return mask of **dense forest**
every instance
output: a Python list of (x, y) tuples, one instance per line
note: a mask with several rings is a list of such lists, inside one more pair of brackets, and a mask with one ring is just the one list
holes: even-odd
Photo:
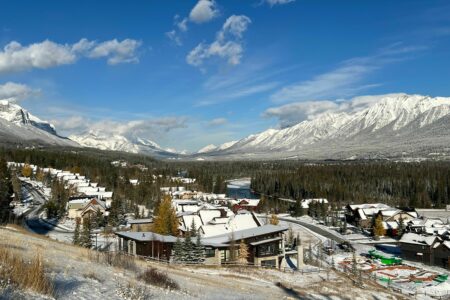
[(354, 162), (350, 163), (306, 164), (298, 164), (294, 167), (283, 168), (272, 165), (264, 170), (260, 170), (252, 179), (251, 187), (258, 193), (275, 197), (283, 197), (292, 199), (319, 198), (326, 198), (332, 203), (343, 205), (350, 203), (380, 202), (396, 206), (405, 206), (427, 208), (443, 208), (446, 204), (450, 204), (450, 162), (442, 162), (402, 163), (386, 162)]
[[(133, 212), (137, 203), (152, 209), (161, 201), (160, 187), (178, 185), (170, 180), (170, 176), (184, 176), (197, 179), (195, 184), (182, 184), (187, 188), (207, 192), (226, 193), (226, 180), (243, 177), (252, 177), (251, 186), (255, 193), (264, 197), (264, 209), (286, 210), (290, 208), (288, 203), (280, 201), (279, 198), (301, 199), (322, 197), (327, 199), (334, 205), (344, 205), (348, 203), (381, 202), (398, 206), (429, 207), (441, 208), (450, 203), (450, 162), (395, 163), (378, 161), (342, 162), (322, 162), (280, 161), (267, 162), (251, 161), (203, 162), (171, 161), (155, 160), (146, 156), (94, 150), (28, 149), (0, 149), (0, 158), (4, 161), (12, 161), (29, 163), (42, 167), (51, 167), (79, 173), (98, 183), (114, 193), (113, 217), (120, 211)], [(14, 176), (6, 170), (4, 164), (0, 171), (0, 203), (6, 203), (6, 198), (10, 198)], [(116, 167), (110, 163), (116, 160), (128, 161), (128, 167)], [(139, 179), (139, 184), (135, 186), (130, 183), (129, 179)]]

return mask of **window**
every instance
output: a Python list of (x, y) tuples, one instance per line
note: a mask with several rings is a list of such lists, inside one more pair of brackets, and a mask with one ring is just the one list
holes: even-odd
[(272, 268), (276, 267), (276, 260), (263, 260), (265, 261), (261, 261), (261, 266), (264, 267), (274, 267)]
[(269, 256), (277, 254), (278, 246), (279, 245), (275, 244), (271, 243), (273, 244), (267, 244), (259, 245), (257, 249), (257, 255), (260, 256)]
[(214, 257), (215, 255), (215, 249), (207, 248), (205, 250), (205, 256), (208, 257)]

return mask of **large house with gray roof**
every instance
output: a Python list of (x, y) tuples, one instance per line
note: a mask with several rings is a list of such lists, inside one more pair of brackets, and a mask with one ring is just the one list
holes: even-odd
[[(279, 267), (283, 254), (284, 249), (283, 234), (289, 229), (285, 226), (269, 225), (261, 226), (203, 238), (201, 241), (206, 249), (206, 259), (205, 263), (218, 265), (231, 262), (231, 251), (235, 251), (235, 257), (238, 257), (239, 243), (242, 241), (247, 244), (249, 250), (248, 263), (253, 265), (264, 266)], [(172, 256), (172, 252), (173, 246), (177, 239), (175, 236), (167, 236), (158, 234), (151, 232), (115, 232), (119, 239), (118, 246), (118, 250), (132, 255), (148, 257), (170, 261)], [(233, 243), (235, 246), (234, 250), (232, 248)], [(184, 239), (180, 238), (181, 242)]]

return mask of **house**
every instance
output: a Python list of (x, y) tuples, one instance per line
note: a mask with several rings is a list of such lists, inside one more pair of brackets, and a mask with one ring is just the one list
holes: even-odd
[[(405, 233), (402, 237), (399, 242), (401, 250), (402, 256), (404, 259), (421, 262), (428, 265), (435, 265), (435, 257), (436, 249), (441, 245), (442, 239), (437, 236), (425, 236), (414, 233)], [(447, 247), (446, 256), (447, 254), (447, 262), (450, 255), (450, 252)], [(443, 252), (441, 248), (437, 251)], [(438, 257), (442, 257), (441, 253)]]
[[(261, 266), (279, 267), (282, 258), (284, 253), (283, 233), (289, 229), (283, 226), (269, 225), (265, 225), (258, 227), (236, 231), (231, 234), (228, 233), (217, 235), (202, 239), (202, 243), (205, 247), (206, 251), (206, 264), (218, 264), (229, 263), (233, 254), (229, 251), (235, 251), (235, 258), (238, 253), (238, 246), (241, 240), (248, 245), (249, 255), (247, 259), (250, 264)], [(132, 255), (145, 256), (170, 261), (172, 254), (173, 246), (177, 239), (175, 236), (165, 236), (150, 232), (116, 232), (118, 239), (118, 250)], [(233, 250), (231, 245), (235, 245)], [(180, 241), (184, 241), (181, 237)]]
[(128, 223), (129, 224), (131, 225), (131, 231), (134, 232), (143, 232), (150, 231), (152, 230), (153, 220), (152, 218), (147, 218), (145, 219), (141, 219), (129, 220)]
[(102, 201), (95, 198), (82, 198), (80, 199), (69, 200), (66, 206), (67, 214), (68, 218), (74, 219), (79, 218), (83, 219), (88, 217), (92, 217), (96, 216), (99, 212), (105, 216), (106, 210), (106, 204)]
[(391, 207), (385, 204), (379, 203), (375, 203), (371, 204), (346, 205), (346, 221), (356, 226), (361, 226), (359, 227), (367, 228), (372, 226), (372, 221), (374, 216), (379, 213), (379, 211), (392, 209)]
[(258, 205), (260, 201), (259, 199), (238, 199), (239, 202), (233, 205), (232, 209), (235, 213), (240, 210), (243, 209), (249, 211), (256, 211)]

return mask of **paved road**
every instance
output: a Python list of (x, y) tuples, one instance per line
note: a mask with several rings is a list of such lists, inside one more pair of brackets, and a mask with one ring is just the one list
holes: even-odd
[(33, 198), (34, 202), (40, 203), (34, 207), (25, 214), (25, 224), (27, 229), (35, 233), (45, 235), (49, 233), (49, 232), (56, 233), (66, 234), (71, 232), (57, 227), (45, 222), (39, 218), (39, 215), (42, 211), (42, 207), (45, 203), (47, 201), (44, 196), (30, 185), (25, 182), (24, 187), (30, 194)]
[(346, 242), (346, 240), (330, 232), (319, 227), (314, 224), (305, 222), (304, 221), (294, 220), (289, 218), (279, 217), (279, 221), (280, 220), (297, 224), (307, 228), (312, 231), (318, 234), (327, 238), (335, 241), (338, 243)]

